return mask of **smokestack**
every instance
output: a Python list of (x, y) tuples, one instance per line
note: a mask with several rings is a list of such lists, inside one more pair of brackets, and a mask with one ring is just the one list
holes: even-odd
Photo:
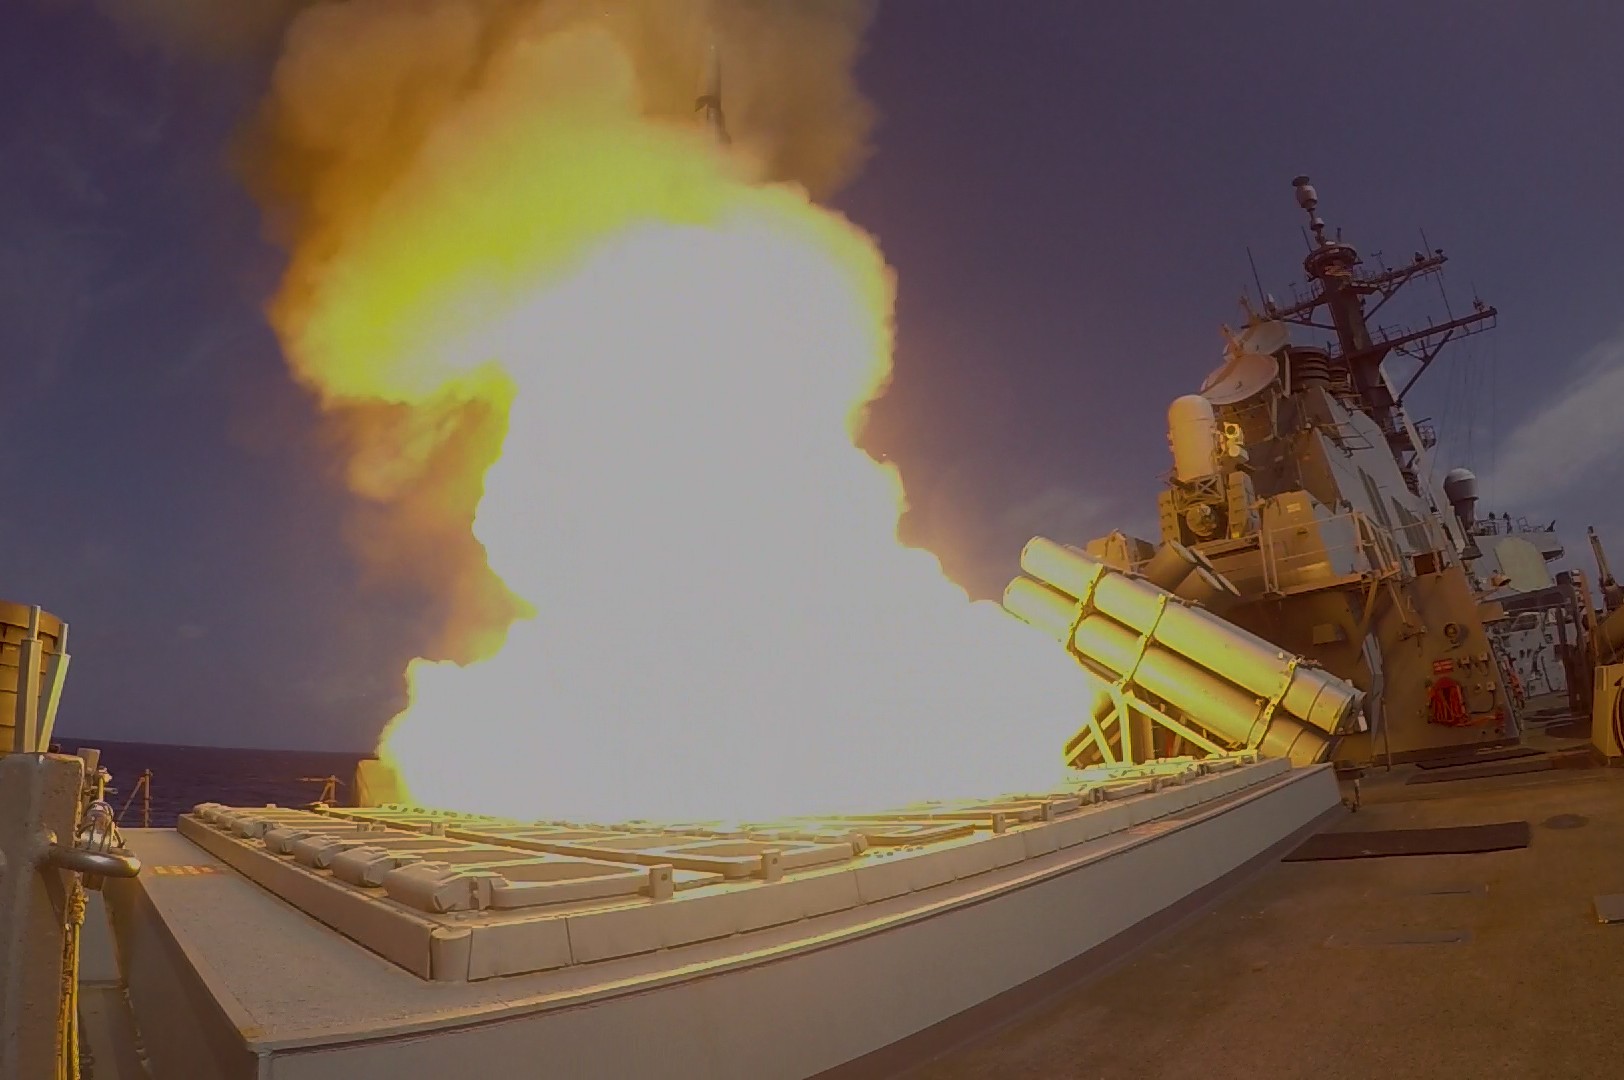
[(708, 45), (701, 93), (696, 102), (696, 111), (703, 111), (707, 129), (720, 145), (727, 146), (731, 141), (726, 128), (721, 98), (721, 81), (719, 53), (716, 43), (713, 39)]

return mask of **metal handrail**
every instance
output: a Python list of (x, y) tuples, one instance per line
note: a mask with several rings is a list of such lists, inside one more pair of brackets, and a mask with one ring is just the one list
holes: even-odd
[(322, 783), (323, 787), (316, 800), (316, 804), (329, 805), (337, 803), (337, 788), (344, 783), (335, 775), (330, 775), (326, 777), (300, 777), (299, 781), (303, 783)]
[(150, 828), (151, 806), (150, 802), (152, 771), (148, 769), (143, 771), (136, 784), (115, 817), (115, 824), (121, 824), (126, 813), (130, 808), (134, 800), (139, 793), (142, 797), (142, 828)]

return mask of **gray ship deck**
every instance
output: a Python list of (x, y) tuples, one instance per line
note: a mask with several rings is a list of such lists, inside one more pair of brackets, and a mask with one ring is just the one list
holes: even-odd
[[(107, 903), (131, 1000), (156, 1077), (296, 1077), (300, 1080), (431, 1075), (518, 1065), (544, 1076), (806, 1076), (882, 1049), (1107, 944), (1138, 921), (1236, 872), (1341, 810), (1329, 768), (1288, 769), (1268, 761), (1080, 808), (1067, 815), (1007, 827), (1003, 834), (920, 845), (918, 853), (880, 859), (887, 869), (952, 859), (959, 877), (841, 909), (758, 929), (522, 975), (455, 982), (421, 978), (334, 931), (175, 831), (131, 830), (127, 839), (145, 865), (141, 878), (117, 884)], [(119, 1056), (117, 1033), (87, 1014), (87, 1031), (101, 1064)], [(674, 919), (688, 901), (679, 897), (626, 908)], [(801, 895), (787, 874), (784, 883), (734, 895), (768, 899)], [(981, 857), (999, 851), (1015, 861), (983, 867)], [(616, 911), (576, 914), (588, 920), (615, 916)]]
[[(1453, 1077), (1600, 1076), (1616, 1072), (1617, 1042), (1609, 1028), (1613, 1004), (1624, 992), (1624, 926), (1599, 926), (1592, 906), (1596, 895), (1624, 892), (1624, 772), (1594, 767), (1411, 785), (1425, 771), (1407, 765), (1366, 775), (1361, 812), (1336, 819), (1333, 832), (1417, 828), (1527, 820), (1534, 836), (1527, 848), (1482, 854), (1267, 864), (1220, 900), (1139, 947), (1113, 968), (1032, 1008), (992, 1035), (960, 1044), (908, 1075), (924, 1080), (970, 1077)], [(181, 948), (208, 959), (214, 1001), (192, 1000), (176, 985), (174, 1023), (220, 1008), (245, 1043), (301, 1042), (415, 1030), (502, 1014), (528, 995), (561, 988), (553, 975), (457, 985), (422, 981), (353, 945), (225, 868), (175, 833), (137, 833), (137, 845), (149, 862), (215, 866), (219, 874), (159, 874), (146, 884), (186, 940), (125, 939), (136, 952)], [(85, 1017), (105, 1075), (116, 1045), (102, 1029), (117, 1015), (109, 998), (108, 1017)], [(839, 1074), (887, 1075), (900, 1061), (884, 1052)], [(592, 1061), (550, 1061), (560, 1075), (593, 1075)], [(694, 1025), (696, 1038), (725, 1020), (717, 1013)], [(952, 1036), (952, 1021), (931, 1033), (932, 1048)], [(148, 1041), (178, 1034), (147, 1030)]]
[(1362, 809), (1334, 826), (1344, 831), (1434, 827), (1527, 819), (1533, 840), (1525, 849), (1480, 854), (1277, 863), (1227, 899), (1153, 941), (1105, 976), (1048, 1001), (993, 1035), (954, 1050), (911, 1074), (921, 1080), (987, 1077), (1213, 1078), (1258, 1076), (1336, 1078), (1607, 1076), (1618, 1072), (1617, 1002), (1624, 997), (1624, 926), (1598, 924), (1593, 897), (1624, 890), (1624, 773), (1606, 769), (1570, 770), (1406, 786), (1412, 766), (1367, 775)]

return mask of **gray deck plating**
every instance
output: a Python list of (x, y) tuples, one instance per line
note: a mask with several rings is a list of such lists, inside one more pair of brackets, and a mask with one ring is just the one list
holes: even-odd
[[(1102, 979), (1056, 998), (1001, 1032), (918, 1070), (918, 1080), (1077, 1075), (1075, 1063), (1087, 1060), (1087, 1075), (1118, 1080), (1201, 1080), (1285, 1076), (1331, 1080), (1607, 1076), (1617, 1074), (1616, 1003), (1624, 993), (1624, 932), (1597, 923), (1592, 898), (1624, 888), (1624, 868), (1615, 855), (1624, 839), (1624, 771), (1598, 770), (1503, 777), (1441, 799), (1434, 788), (1403, 787), (1404, 769), (1368, 778), (1365, 808), (1338, 826), (1347, 829), (1434, 827), (1511, 815), (1542, 822), (1562, 813), (1588, 817), (1584, 828), (1537, 826), (1529, 848), (1465, 856), (1279, 864), (1205, 916), (1177, 930)], [(1304, 1020), (1303, 1003), (1321, 1003), (1313, 1018)]]
[[(131, 986), (149, 1046), (165, 1038), (211, 1043), (186, 1064), (192, 1075), (246, 1075), (249, 1059), (262, 1058), (260, 1075), (274, 1078), (406, 1074), (443, 1056), (448, 1064), (548, 1047), (560, 1070), (605, 1075), (652, 1068), (650, 1075), (798, 1076), (837, 1064), (951, 1015), (1092, 947), (1286, 835), (1336, 802), (1328, 769), (1299, 770), (1206, 805), (1046, 856), (924, 891), (776, 928), (655, 953), (530, 975), (459, 984), (426, 982), (334, 933), (169, 831), (131, 831), (131, 845), (148, 867), (203, 867), (203, 872), (149, 872), (114, 895), (123, 939), (142, 954), (148, 974), (165, 961), (178, 973), (169, 985)], [(148, 1014), (182, 998), (196, 1011), (218, 1010), (221, 1033), (208, 1039), (165, 1031)], [(557, 1014), (545, 1033), (533, 1021)], [(586, 1003), (614, 1006), (585, 1010), (567, 1007)]]

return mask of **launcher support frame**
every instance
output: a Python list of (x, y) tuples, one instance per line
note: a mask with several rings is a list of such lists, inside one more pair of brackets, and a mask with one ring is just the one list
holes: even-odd
[[(1084, 726), (1065, 744), (1065, 756), (1067, 766), (1084, 769), (1083, 755), (1091, 745), (1096, 747), (1105, 765), (1139, 765), (1149, 762), (1151, 746), (1145, 748), (1144, 760), (1135, 760), (1129, 720), (1134, 712), (1214, 756), (1229, 751), (1135, 694), (1132, 689), (1134, 677), (1154, 637), (1169, 596), (1160, 599), (1157, 615), (1148, 631), (1140, 632), (1132, 665), (1122, 676), (1108, 681), (1107, 686), (1114, 708), (1102, 718), (1091, 714)], [(1093, 610), (1091, 587), (1087, 595), (1078, 599), (1076, 614), (1068, 631), (1065, 647), (1074, 659), (1092, 671), (1098, 666), (1074, 645), (1076, 630)], [(1121, 756), (1112, 749), (1106, 728), (1116, 727)], [(1257, 729), (1266, 730), (1266, 722)]]

